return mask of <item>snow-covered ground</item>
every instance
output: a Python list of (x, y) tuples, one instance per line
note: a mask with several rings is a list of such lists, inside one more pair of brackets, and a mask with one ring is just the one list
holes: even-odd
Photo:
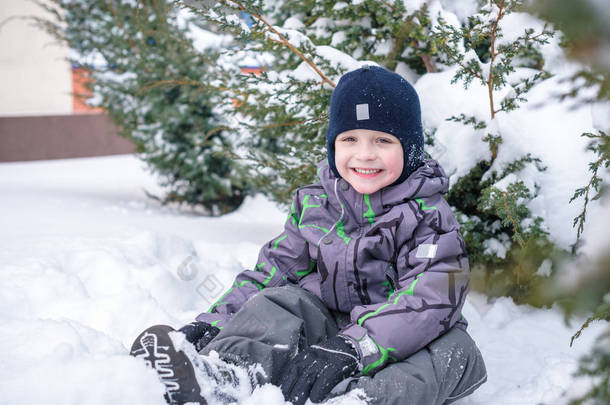
[[(152, 371), (127, 354), (131, 343), (141, 330), (153, 324), (163, 323), (179, 327), (207, 308), (227, 287), (236, 273), (254, 264), (260, 246), (280, 232), (286, 215), (262, 197), (248, 199), (237, 212), (220, 218), (206, 218), (176, 208), (162, 207), (143, 192), (160, 193), (155, 179), (133, 155), (112, 157), (0, 164), (0, 404), (163, 404), (163, 388)], [(593, 324), (570, 349), (569, 341), (577, 326), (567, 327), (559, 311), (516, 306), (510, 299), (500, 299), (490, 304), (482, 295), (470, 294), (464, 313), (471, 323), (470, 332), (478, 343), (487, 363), (489, 378), (487, 383), (460, 404), (563, 404), (568, 396), (582, 391), (586, 383), (571, 378), (579, 356), (588, 351), (600, 327)], [(243, 398), (241, 404), (283, 405), (281, 393), (277, 387), (266, 386)], [(360, 403), (352, 396), (332, 403)]]

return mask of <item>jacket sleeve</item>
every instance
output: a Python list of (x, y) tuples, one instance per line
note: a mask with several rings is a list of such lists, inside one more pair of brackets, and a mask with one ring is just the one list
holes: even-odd
[(350, 313), (351, 323), (340, 332), (352, 340), (360, 355), (364, 375), (373, 374), (392, 361), (401, 361), (417, 351), (448, 330), (460, 319), (462, 306), (469, 288), (469, 266), (464, 242), (459, 232), (459, 225), (455, 219), (448, 204), (440, 198), (418, 199), (418, 223), (411, 238), (400, 248), (396, 261), (398, 281), (397, 289), (389, 296), (386, 302), (355, 307)]
[(222, 329), (224, 325), (243, 305), (251, 296), (266, 287), (275, 287), (297, 282), (297, 275), (309, 268), (310, 264), (307, 241), (301, 235), (299, 231), (298, 206), (298, 192), (292, 205), (282, 233), (264, 245), (259, 254), (256, 266), (253, 270), (246, 270), (237, 275), (232, 286), (205, 312), (197, 316), (197, 320), (207, 322)]

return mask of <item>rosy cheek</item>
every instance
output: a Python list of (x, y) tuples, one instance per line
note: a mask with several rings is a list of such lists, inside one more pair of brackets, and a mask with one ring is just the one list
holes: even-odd
[(388, 162), (390, 167), (391, 167), (393, 172), (400, 174), (402, 171), (403, 161), (402, 163), (403, 158), (402, 154), (398, 155), (400, 154), (394, 153), (390, 158)]

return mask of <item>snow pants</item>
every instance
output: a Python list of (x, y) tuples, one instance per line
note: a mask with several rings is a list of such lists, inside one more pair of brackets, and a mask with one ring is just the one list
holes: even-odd
[[(200, 353), (205, 354), (215, 350), (224, 360), (244, 364), (260, 363), (267, 374), (259, 377), (259, 383), (278, 383), (285, 364), (300, 350), (337, 334), (339, 328), (335, 319), (318, 297), (303, 289), (290, 285), (281, 287), (265, 289), (248, 300), (219, 333)], [(372, 404), (390, 404), (435, 405), (447, 404), (470, 394), (486, 381), (486, 369), (481, 355), (474, 342), (466, 332), (455, 327), (404, 361), (390, 364), (372, 376), (355, 376), (342, 381), (333, 390), (331, 395), (340, 395), (354, 389), (362, 389)]]

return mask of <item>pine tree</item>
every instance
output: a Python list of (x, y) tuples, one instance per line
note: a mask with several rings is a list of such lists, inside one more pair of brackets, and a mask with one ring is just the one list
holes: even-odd
[(207, 75), (207, 66), (217, 58), (217, 50), (197, 51), (189, 37), (177, 9), (167, 0), (119, 1), (52, 0), (50, 4), (40, 4), (55, 16), (55, 21), (38, 21), (48, 30), (69, 45), (79, 56), (72, 61), (75, 65), (91, 60), (102, 61), (93, 65), (86, 62), (94, 96), (88, 103), (103, 108), (120, 130), (120, 134), (135, 142), (138, 154), (159, 177), (169, 192), (161, 198), (163, 202), (176, 202), (204, 208), (204, 212), (214, 214), (225, 213), (238, 207), (249, 190), (249, 185), (238, 164), (226, 156), (226, 150), (233, 147), (231, 140), (223, 131), (213, 110), (214, 98), (220, 90), (208, 85), (213, 79)]

